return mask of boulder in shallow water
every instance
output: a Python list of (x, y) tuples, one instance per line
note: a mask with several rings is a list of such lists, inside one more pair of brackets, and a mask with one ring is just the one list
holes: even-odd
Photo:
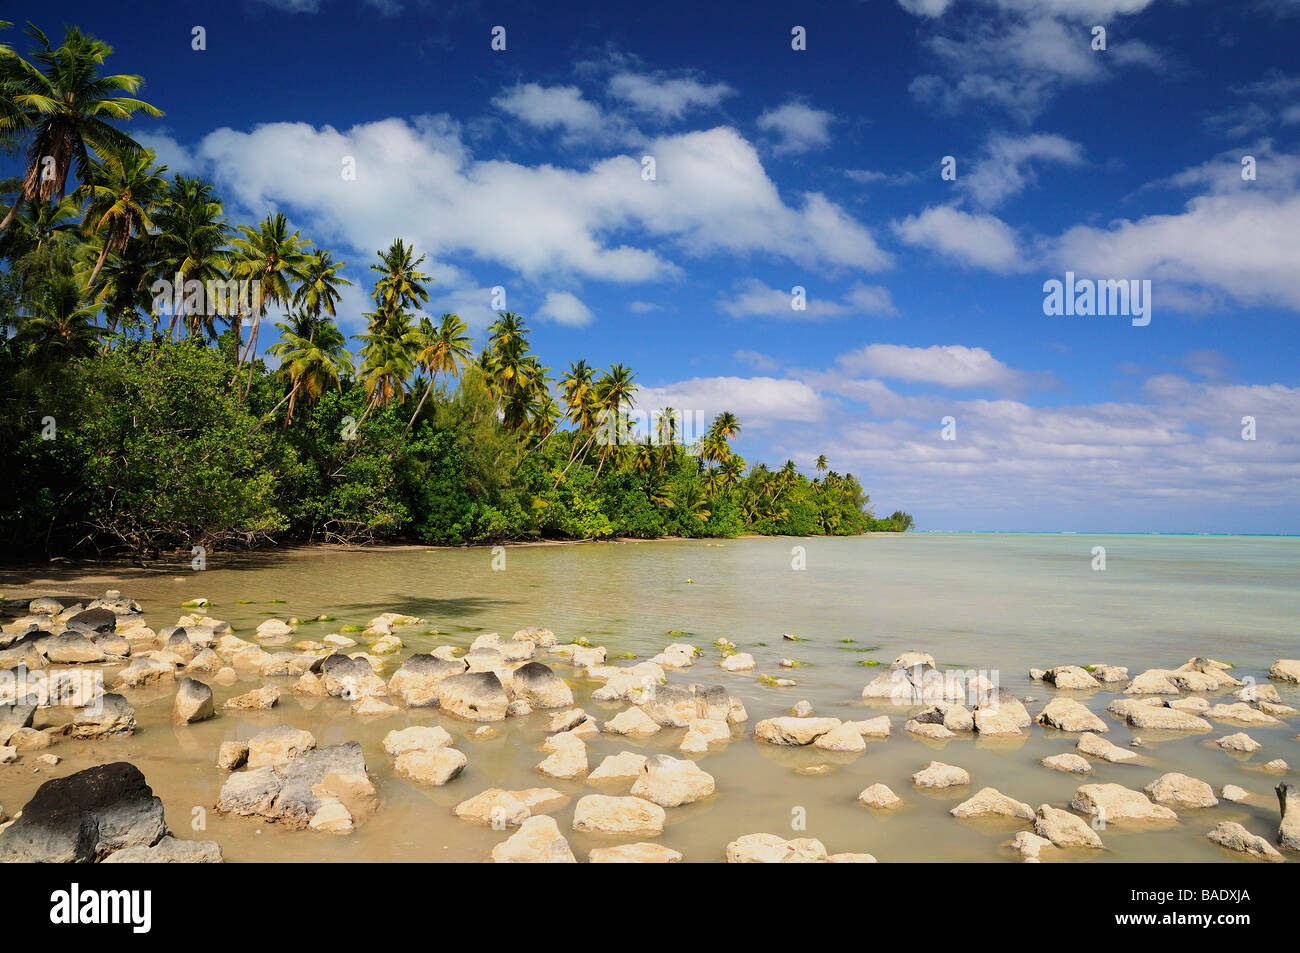
[(1086, 732), (1080, 736), (1076, 744), (1076, 750), (1085, 755), (1114, 763), (1120, 763), (1139, 760), (1138, 753), (1120, 747), (1090, 732)]
[(40, 862), (49, 863), (94, 862), (117, 850), (138, 846), (151, 847), (169, 833), (161, 800), (155, 797), (139, 769), (125, 761), (99, 765), (41, 785), (13, 824), (0, 834), (0, 862)]
[(41, 641), (39, 646), (49, 661), (56, 664), (81, 664), (103, 662), (107, 654), (93, 641), (79, 630), (67, 629), (61, 633), (49, 637)]
[(1037, 809), (1034, 822), (1035, 834), (1050, 841), (1054, 846), (1062, 848), (1084, 848), (1099, 849), (1103, 847), (1102, 839), (1087, 823), (1075, 815), (1047, 804), (1043, 804)]
[(533, 788), (510, 791), (492, 787), (460, 803), (453, 810), (454, 815), (461, 819), (502, 829), (508, 826), (517, 826), (530, 816), (555, 810), (567, 803), (568, 796), (553, 788)]
[(813, 838), (798, 838), (787, 840), (771, 833), (757, 833), (743, 836), (728, 844), (725, 851), (725, 862), (730, 863), (820, 863), (827, 861), (828, 855), (822, 842)]
[(1177, 772), (1171, 772), (1163, 775), (1145, 786), (1143, 790), (1155, 803), (1165, 805), (1175, 809), (1186, 808), (1204, 808), (1213, 807), (1218, 804), (1218, 799), (1214, 796), (1213, 789), (1208, 783)]
[(1281, 817), (1277, 840), (1280, 845), (1291, 850), (1300, 851), (1300, 790), (1288, 783), (1278, 784), (1275, 789), (1279, 802)]
[(754, 734), (756, 740), (775, 745), (794, 746), (810, 745), (823, 735), (842, 725), (838, 718), (800, 718), (792, 716), (783, 716), (775, 718), (762, 720), (755, 725)]
[(404, 729), (390, 731), (384, 738), (382, 743), (386, 752), (395, 758), (408, 751), (423, 750), (433, 750), (450, 746), (453, 738), (446, 730), (438, 726), (412, 726)]
[(1269, 678), (1279, 681), (1300, 684), (1300, 660), (1294, 659), (1279, 659), (1272, 664), (1268, 674)]
[(581, 832), (635, 836), (657, 836), (662, 833), (666, 817), (664, 809), (651, 801), (638, 797), (615, 797), (603, 795), (586, 795), (577, 802), (573, 822), (573, 829)]
[(1040, 763), (1044, 766), (1056, 770), (1085, 775), (1092, 773), (1092, 766), (1086, 759), (1079, 755), (1070, 753), (1064, 753), (1056, 755), (1049, 756), (1042, 759)]
[(715, 792), (715, 779), (692, 761), (660, 754), (648, 757), (630, 793), (634, 796), (643, 797), (663, 807), (673, 807), (707, 798)]
[(250, 747), (247, 743), (239, 741), (228, 741), (221, 744), (218, 750), (217, 765), (220, 770), (232, 771), (241, 767), (247, 762)]
[(118, 618), (116, 614), (108, 608), (100, 607), (86, 609), (69, 618), (66, 623), (66, 628), (95, 636), (113, 633), (116, 629)]
[(1253, 834), (1240, 824), (1235, 822), (1223, 821), (1205, 835), (1208, 839), (1226, 849), (1246, 854), (1270, 862), (1282, 862), (1284, 858), (1265, 838)]
[(518, 830), (503, 842), (495, 846), (491, 853), (491, 861), (495, 863), (577, 863), (566, 839), (561, 834), (554, 818), (544, 815), (530, 817), (523, 821)]
[(1067, 732), (1088, 732), (1105, 733), (1109, 730), (1105, 722), (1076, 700), (1065, 698), (1054, 698), (1036, 718), (1038, 724), (1055, 728)]
[(661, 845), (648, 842), (640, 842), (610, 847), (593, 848), (588, 855), (588, 862), (593, 863), (677, 863), (682, 861), (683, 855), (679, 852)]
[(924, 768), (912, 775), (911, 780), (915, 786), (925, 789), (941, 789), (954, 786), (968, 785), (971, 779), (969, 774), (964, 769), (933, 760)]
[(858, 795), (859, 802), (866, 806), (878, 809), (890, 809), (899, 806), (903, 801), (886, 785), (881, 783), (877, 783), (869, 786)]
[(660, 731), (660, 725), (639, 708), (633, 707), (621, 712), (613, 718), (606, 721), (602, 728), (605, 733), (638, 738), (648, 737)]
[(420, 783), (436, 786), (441, 786), (456, 778), (468, 764), (468, 758), (457, 749), (446, 747), (440, 748), (408, 750), (398, 755), (395, 760), (394, 767), (398, 774)]
[(1260, 750), (1262, 745), (1243, 732), (1238, 732), (1218, 739), (1215, 744), (1224, 750), (1249, 753)]
[(1096, 818), (1106, 823), (1124, 822), (1147, 823), (1171, 823), (1177, 821), (1177, 814), (1167, 806), (1153, 803), (1144, 793), (1114, 783), (1084, 784), (1076, 790), (1070, 806), (1083, 815)]
[(214, 714), (213, 693), (210, 687), (203, 683), (187, 677), (183, 677), (177, 680), (177, 693), (173, 704), (172, 717), (173, 724), (186, 725), (212, 718)]
[(540, 662), (528, 662), (514, 671), (512, 685), (516, 698), (525, 702), (533, 709), (565, 708), (573, 704), (572, 690), (552, 669)]
[(950, 810), (952, 816), (962, 819), (998, 816), (1030, 821), (1034, 819), (1035, 813), (1029, 805), (1015, 800), (991, 787), (985, 787), (970, 798)]
[(278, 767), (269, 766), (233, 773), (221, 788), (216, 807), (218, 811), (243, 816), (257, 816), (280, 823), (291, 829), (308, 829), (319, 812), (333, 809), (333, 802), (341, 803), (351, 816), (373, 810), (378, 796), (366, 768), (360, 745), (355, 741), (308, 751)]
[(448, 677), (441, 682), (438, 691), (438, 707), (448, 714), (468, 721), (485, 722), (500, 721), (506, 718), (510, 700), (498, 676), (493, 672), (468, 672)]
[(137, 688), (163, 681), (169, 681), (175, 677), (176, 665), (172, 662), (148, 656), (138, 656), (133, 658), (130, 664), (119, 673), (119, 684), (126, 687)]
[(156, 844), (150, 847), (142, 846), (131, 847), (114, 852), (104, 859), (104, 863), (223, 863), (223, 856), (220, 846), (215, 840), (199, 841), (180, 840), (171, 836), (165, 836)]
[(258, 768), (266, 766), (283, 767), (296, 758), (316, 747), (316, 740), (310, 732), (288, 725), (281, 724), (264, 730), (250, 738), (247, 744), (247, 764), (249, 768)]
[(78, 711), (65, 730), (68, 736), (76, 738), (100, 738), (133, 734), (136, 726), (135, 711), (122, 695), (115, 693), (108, 693), (91, 705)]
[(223, 704), (223, 708), (229, 710), (268, 710), (277, 704), (280, 694), (278, 687), (269, 683), (259, 688), (244, 694), (227, 699)]

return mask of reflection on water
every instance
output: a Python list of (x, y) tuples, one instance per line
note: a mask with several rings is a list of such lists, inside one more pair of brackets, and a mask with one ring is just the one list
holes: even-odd
[[(1270, 538), (925, 534), (847, 539), (766, 539), (509, 547), (505, 571), (494, 571), (489, 550), (290, 551), (240, 558), (210, 557), (207, 571), (60, 569), (0, 572), (0, 590), (9, 598), (48, 593), (94, 596), (110, 585), (139, 600), (154, 628), (174, 623), (181, 602), (202, 595), (245, 639), (264, 618), (334, 616), (336, 622), (304, 624), (297, 636), (315, 639), (388, 610), (420, 616), (430, 624), (399, 630), (408, 654), (444, 644), (467, 646), (477, 633), (543, 625), (565, 642), (582, 636), (618, 655), (649, 657), (671, 641), (690, 641), (706, 651), (693, 669), (669, 675), (674, 682), (721, 683), (746, 703), (751, 722), (734, 730), (732, 743), (698, 759), (717, 780), (718, 794), (707, 801), (670, 810), (662, 842), (694, 861), (719, 861), (729, 840), (752, 831), (820, 838), (831, 851), (869, 851), (883, 861), (1008, 859), (997, 847), (1023, 824), (954, 820), (946, 811), (985, 784), (1030, 804), (1067, 805), (1079, 780), (1037, 764), (1046, 755), (1072, 750), (1074, 736), (1034, 727), (1025, 739), (921, 741), (902, 732), (906, 711), (861, 703), (861, 688), (880, 671), (859, 661), (889, 661), (906, 648), (931, 651), (941, 667), (989, 670), (1037, 712), (1055, 690), (1027, 678), (1027, 668), (1072, 663), (1171, 668), (1200, 653), (1232, 662), (1238, 675), (1262, 679), (1274, 658), (1300, 656), (1300, 539)], [(554, 786), (573, 798), (554, 814), (580, 859), (593, 846), (618, 842), (569, 830), (574, 801), (584, 793), (626, 793), (616, 787), (550, 780), (536, 772), (546, 715), (508, 720), (493, 739), (475, 739), (470, 726), (430, 711), (373, 719), (353, 718), (342, 701), (293, 697), (287, 683), (279, 706), (270, 713), (221, 714), (213, 721), (178, 729), (169, 725), (169, 690), (130, 692), (142, 727), (135, 737), (107, 743), (60, 742), (61, 765), (33, 772), (34, 756), (0, 770), (0, 802), (13, 813), (45, 779), (110, 759), (137, 763), (165, 803), (170, 824), (187, 838), (195, 808), (211, 808), (224, 777), (214, 766), (218, 744), (282, 721), (310, 730), (321, 744), (360, 740), (383, 806), (348, 837), (282, 830), (271, 824), (207, 814), (205, 835), (221, 842), (228, 860), (481, 860), (504, 835), (453, 818), (451, 806), (488, 787)], [(1250, 758), (1233, 758), (1209, 741), (1242, 728), (1220, 723), (1209, 737), (1143, 735), (1142, 764), (1095, 764), (1089, 782), (1117, 781), (1135, 789), (1175, 769), (1220, 787), (1232, 783), (1261, 795), (1256, 803), (1182, 812), (1180, 825), (1165, 831), (1104, 830), (1105, 851), (1056, 853), (1068, 860), (1232, 860), (1201, 836), (1221, 820), (1236, 820), (1271, 839), (1277, 825), (1276, 776), (1262, 771), (1262, 762), (1280, 757), (1300, 767), (1297, 718), (1282, 728), (1245, 728), (1265, 748)], [(804, 697), (822, 714), (848, 719), (891, 713), (895, 734), (852, 756), (756, 744), (751, 734), (754, 721), (782, 713)], [(410, 724), (442, 724), (470, 759), (464, 774), (444, 788), (427, 788), (397, 777), (379, 742), (387, 731)], [(622, 750), (675, 753), (685, 729), (668, 729), (645, 741), (602, 736), (588, 747), (591, 766)], [(907, 779), (931, 759), (960, 765), (973, 776), (970, 788), (922, 794)], [(789, 674), (796, 689), (768, 688), (752, 674), (726, 674), (717, 667), (719, 636), (756, 657), (759, 673)], [(574, 684), (577, 703), (604, 720), (624, 707), (588, 699), (597, 686), (557, 660), (545, 659)], [(856, 794), (876, 781), (889, 785), (906, 803), (889, 814), (858, 806)], [(1110, 724), (1109, 740), (1126, 747), (1134, 733), (1103, 710), (1116, 694), (1099, 691), (1084, 701)], [(1092, 571), (1091, 548), (1106, 546), (1106, 571)], [(807, 571), (791, 570), (795, 545), (807, 549)], [(217, 702), (252, 687), (243, 683), (216, 690)], [(1300, 690), (1279, 686), (1285, 702), (1300, 708)], [(777, 668), (783, 656), (803, 663), (791, 672)], [(826, 764), (825, 774), (798, 772)], [(791, 829), (805, 815), (806, 832)]]

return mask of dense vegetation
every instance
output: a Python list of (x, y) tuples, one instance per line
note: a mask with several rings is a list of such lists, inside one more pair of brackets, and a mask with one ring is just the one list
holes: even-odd
[[(531, 347), (525, 319), (502, 311), (476, 355), (465, 322), (449, 313), (434, 321), (422, 314), (430, 281), (419, 255), (399, 239), (376, 255), (371, 311), (353, 354), (336, 321), (344, 264), (292, 228), (282, 213), (253, 225), (229, 223), (210, 182), (168, 173), (118, 126), (134, 116), (161, 114), (136, 97), (142, 78), (102, 70), (111, 48), (71, 27), (58, 47), (34, 27), (29, 57), (0, 45), (0, 145), (22, 170), (0, 185), (5, 214), (0, 224), (0, 467), (11, 489), (0, 513), (0, 545), (14, 558), (123, 549), (142, 554), (191, 545), (251, 545), (275, 539), (343, 541), (402, 539), (441, 544), (545, 538), (849, 534), (911, 527), (907, 513), (875, 520), (861, 484), (819, 459), (812, 480), (788, 462), (778, 470), (749, 465), (729, 448), (742, 424), (728, 412), (686, 444), (680, 415), (668, 407), (656, 413), (648, 432), (634, 433), (626, 414), (636, 403), (635, 373), (618, 363), (602, 371), (577, 360), (554, 380)], [(282, 317), (264, 357), (258, 354), (273, 310)]]

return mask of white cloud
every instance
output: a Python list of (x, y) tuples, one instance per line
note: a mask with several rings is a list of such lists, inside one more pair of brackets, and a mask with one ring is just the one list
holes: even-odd
[(996, 135), (990, 138), (980, 159), (973, 163), (970, 171), (958, 178), (958, 187), (978, 205), (986, 209), (995, 208), (1021, 192), (1036, 181), (1031, 163), (1038, 161), (1054, 162), (1069, 166), (1078, 166), (1084, 161), (1081, 145), (1058, 135), (1048, 134), (1033, 134), (1022, 136)]
[(842, 298), (836, 299), (816, 296), (806, 285), (802, 311), (793, 307), (796, 299), (792, 291), (768, 287), (759, 279), (751, 278), (737, 283), (735, 295), (717, 300), (719, 309), (733, 317), (763, 317), (794, 321), (805, 321), (839, 317), (850, 314), (892, 315), (897, 313), (888, 288), (857, 282)]
[(886, 344), (873, 344), (839, 356), (837, 362), (845, 372), (912, 382), (928, 382), (955, 389), (987, 388), (1001, 390), (1023, 386), (1026, 382), (1026, 375), (1009, 367), (983, 348), (956, 345), (934, 346), (925, 348)]
[(581, 90), (575, 86), (558, 86), (544, 87), (536, 83), (520, 84), (504, 91), (493, 100), (493, 105), (536, 128), (544, 131), (558, 129), (576, 138), (588, 138), (596, 136), (606, 127), (606, 121), (599, 107), (585, 99)]
[(670, 406), (684, 412), (702, 411), (706, 420), (723, 411), (735, 412), (744, 426), (760, 428), (777, 422), (811, 422), (821, 419), (826, 409), (824, 399), (805, 383), (796, 380), (767, 377), (713, 377), (692, 379), (659, 387), (640, 387), (636, 395), (636, 407), (643, 409), (655, 409)]
[(593, 315), (589, 308), (572, 293), (565, 292), (549, 291), (542, 305), (537, 309), (537, 314), (540, 318), (552, 320), (559, 324), (572, 327), (584, 326), (593, 320)]
[(627, 72), (620, 72), (611, 77), (608, 88), (611, 95), (627, 102), (640, 111), (652, 114), (661, 120), (678, 120), (692, 107), (715, 107), (723, 98), (734, 94), (734, 90), (725, 83), (706, 83), (690, 78), (667, 78), (662, 76)]
[(778, 155), (802, 153), (827, 146), (831, 142), (830, 125), (833, 118), (829, 112), (813, 108), (801, 103), (793, 102), (762, 113), (757, 121), (757, 126), (761, 131), (774, 135), (776, 139), (773, 151)]
[[(284, 208), (320, 243), (340, 243), (369, 252), (401, 233), (431, 257), (465, 253), (483, 263), (507, 267), (532, 280), (556, 274), (618, 282), (641, 282), (675, 277), (680, 269), (664, 256), (676, 250), (688, 255), (763, 254), (813, 268), (885, 269), (892, 262), (865, 227), (820, 193), (806, 193), (787, 205), (767, 174), (753, 146), (728, 126), (657, 138), (648, 147), (657, 160), (657, 182), (643, 181), (639, 157), (616, 155), (576, 168), (476, 159), (464, 143), (457, 123), (442, 116), (378, 120), (343, 130), (300, 123), (269, 123), (244, 131), (223, 128), (208, 134), (188, 156), (191, 162), (213, 176), (226, 199), (258, 214)], [(348, 181), (340, 174), (346, 156), (355, 160), (356, 178)]]
[(1022, 270), (1027, 264), (1013, 229), (997, 217), (987, 214), (972, 214), (950, 206), (936, 206), (894, 223), (894, 231), (907, 244), (926, 248), (954, 258), (962, 264), (1004, 273)]
[[(973, 104), (998, 106), (1024, 120), (1033, 119), (1064, 86), (1099, 82), (1114, 76), (1118, 68), (1136, 66), (1160, 69), (1163, 60), (1158, 52), (1140, 40), (1110, 33), (1105, 54), (1093, 51), (1087, 24), (1106, 23), (1109, 18), (1140, 12), (1154, 0), (984, 0), (970, 6), (950, 33), (933, 33), (924, 44), (937, 60), (943, 74), (926, 73), (914, 79), (910, 90), (916, 98), (957, 114)], [(903, 7), (939, 23), (940, 3), (908, 1)]]
[(650, 302), (635, 300), (629, 304), (629, 310), (637, 314), (643, 314), (662, 309), (661, 305)]

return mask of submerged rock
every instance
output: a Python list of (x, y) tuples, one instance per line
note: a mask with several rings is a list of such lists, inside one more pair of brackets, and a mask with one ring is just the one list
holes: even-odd
[(1010, 817), (1030, 821), (1034, 820), (1036, 814), (1029, 805), (1009, 797), (991, 787), (985, 787), (970, 798), (950, 810), (952, 816), (963, 819), (967, 818), (997, 816)]
[(821, 736), (841, 726), (841, 721), (836, 718), (802, 718), (791, 716), (783, 716), (760, 721), (755, 725), (754, 734), (756, 740), (775, 745), (802, 746), (811, 744)]
[(223, 704), (223, 708), (229, 710), (268, 710), (277, 704), (281, 691), (274, 685), (269, 683), (257, 689), (244, 694), (227, 699)]
[(1073, 773), (1086, 775), (1092, 773), (1092, 766), (1087, 760), (1079, 755), (1068, 753), (1064, 753), (1043, 758), (1041, 764), (1052, 769)]
[(1084, 733), (1079, 738), (1076, 744), (1076, 750), (1086, 755), (1113, 763), (1120, 763), (1138, 760), (1139, 754), (1120, 747), (1092, 733)]
[(700, 800), (713, 794), (715, 790), (715, 779), (691, 761), (660, 754), (647, 758), (630, 793), (634, 796), (643, 797), (663, 807), (674, 807)]
[(877, 783), (869, 786), (858, 795), (858, 801), (866, 806), (878, 809), (888, 809), (900, 805), (902, 801), (889, 787), (881, 783)]
[(1076, 789), (1071, 805), (1073, 809), (1085, 815), (1098, 818), (1107, 823), (1126, 821), (1141, 822), (1176, 822), (1177, 814), (1165, 805), (1152, 803), (1145, 794), (1113, 783), (1083, 785)]
[[(375, 807), (376, 791), (367, 772), (360, 745), (355, 741), (312, 750), (291, 759), (283, 767), (266, 766), (231, 774), (222, 788), (216, 805), (217, 811), (243, 816), (256, 816), (283, 824), (291, 829), (311, 828), (318, 812), (326, 811), (332, 822), (339, 809), (334, 804), (341, 804), (351, 816)], [(322, 824), (317, 822), (315, 829), (322, 829)]]
[(939, 789), (955, 786), (966, 785), (970, 783), (970, 776), (964, 769), (933, 760), (924, 768), (912, 775), (911, 780), (915, 786), (925, 789)]
[(576, 805), (573, 821), (573, 829), (581, 832), (638, 836), (657, 836), (662, 833), (666, 817), (664, 809), (651, 801), (635, 796), (619, 797), (592, 794), (582, 797)]
[(1215, 828), (1205, 835), (1208, 839), (1226, 849), (1248, 854), (1257, 858), (1272, 862), (1282, 862), (1284, 858), (1265, 838), (1253, 834), (1237, 822), (1224, 821), (1219, 823)]
[(491, 861), (495, 863), (577, 863), (566, 839), (562, 836), (554, 819), (544, 815), (528, 817), (507, 840), (495, 846), (491, 853)]
[(726, 863), (819, 863), (828, 860), (827, 852), (821, 841), (813, 838), (798, 838), (787, 840), (776, 835), (767, 833), (743, 835), (726, 846), (725, 859)]
[(573, 705), (572, 689), (550, 668), (539, 662), (529, 662), (514, 671), (512, 685), (515, 696), (533, 708), (563, 708)]
[(588, 858), (590, 863), (677, 863), (682, 861), (683, 855), (679, 852), (658, 844), (645, 842), (608, 847), (593, 848), (589, 853)]
[(1104, 721), (1076, 700), (1065, 698), (1054, 698), (1036, 718), (1038, 724), (1052, 727), (1067, 732), (1090, 732), (1105, 733), (1109, 730)]
[(517, 826), (531, 816), (554, 810), (564, 805), (570, 798), (554, 788), (533, 788), (511, 791), (495, 788), (491, 788), (460, 803), (453, 810), (455, 817), (501, 829), (510, 826)]
[(1101, 838), (1088, 824), (1075, 815), (1047, 804), (1042, 804), (1037, 810), (1034, 821), (1035, 833), (1051, 842), (1055, 847), (1068, 848), (1076, 847), (1098, 849), (1104, 847)]
[(1146, 785), (1143, 790), (1155, 803), (1178, 808), (1206, 808), (1216, 806), (1218, 802), (1209, 783), (1175, 772), (1165, 774)]
[(104, 859), (103, 863), (223, 863), (223, 857), (220, 845), (215, 841), (192, 841), (180, 840), (171, 836), (165, 836), (154, 846), (135, 846), (114, 852)]

